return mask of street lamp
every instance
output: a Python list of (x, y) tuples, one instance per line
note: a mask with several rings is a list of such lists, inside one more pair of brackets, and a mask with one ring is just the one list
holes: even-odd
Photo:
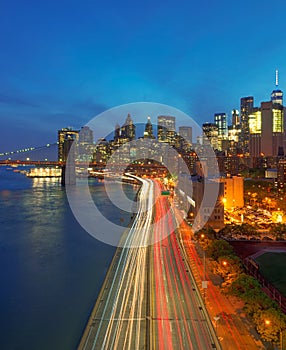
[[(206, 275), (206, 256), (204, 246), (203, 248), (203, 276), (202, 287), (204, 292), (203, 295), (204, 302), (205, 304), (206, 290), (207, 286)], [(205, 235), (203, 234), (201, 234), (201, 238), (204, 239)]]
[[(279, 329), (280, 335), (279, 333), (280, 339), (280, 346), (281, 350), (283, 350), (283, 330), (284, 330), (281, 326)], [(265, 320), (265, 323), (267, 326), (271, 324), (271, 321), (269, 320)]]
[(215, 324), (215, 329), (217, 335), (217, 322), (219, 321), (220, 317), (219, 316), (215, 316), (214, 318)]

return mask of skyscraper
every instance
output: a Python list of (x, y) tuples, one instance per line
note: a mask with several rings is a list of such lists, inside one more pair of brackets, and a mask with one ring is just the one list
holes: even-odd
[(66, 151), (67, 147), (65, 147), (65, 143), (69, 142), (70, 141), (77, 141), (78, 139), (78, 134), (79, 132), (70, 128), (63, 128), (60, 130), (58, 130), (58, 161), (63, 162), (67, 160), (67, 156), (68, 152)]
[(175, 143), (175, 117), (171, 116), (158, 116), (158, 123), (157, 121), (158, 129), (158, 141), (161, 142), (170, 143), (168, 144), (174, 145)]
[(233, 109), (232, 112), (232, 126), (238, 126), (240, 123), (239, 115), (239, 111), (235, 109)]
[(283, 92), (281, 90), (277, 89), (275, 90), (273, 90), (271, 94), (271, 100), (273, 104), (283, 105)]
[(92, 160), (94, 149), (94, 143), (93, 130), (92, 130), (87, 126), (85, 126), (81, 128), (81, 129), (78, 136), (78, 160), (87, 161), (87, 162)]
[(120, 137), (126, 141), (131, 141), (135, 139), (135, 126), (132, 119), (131, 118), (130, 114), (128, 113), (127, 117), (124, 124), (121, 128), (121, 135)]
[(212, 123), (204, 123), (202, 127), (203, 133), (203, 144), (208, 144), (208, 142), (210, 143), (211, 147), (215, 150), (219, 149), (218, 148), (218, 127), (216, 124)]
[(154, 139), (155, 138), (153, 132), (153, 127), (151, 122), (151, 118), (149, 116), (147, 119), (147, 122), (145, 126), (144, 137), (145, 138), (150, 138)]
[(283, 150), (284, 146), (284, 109), (282, 105), (277, 104), (273, 104), (271, 100), (268, 102), (262, 102), (260, 109), (256, 108), (249, 116), (250, 147), (250, 155), (253, 157), (258, 157), (262, 155), (266, 157), (277, 157), (279, 150)]
[(227, 118), (226, 113), (215, 113), (214, 117), (215, 125), (217, 126), (218, 130), (218, 149), (221, 150), (223, 149), (223, 141), (226, 141), (228, 138), (228, 131)]
[(261, 132), (261, 152), (266, 156), (277, 156), (278, 154), (279, 147), (283, 147), (284, 137), (284, 113), (283, 106), (278, 104), (273, 104), (271, 100), (270, 102), (261, 102), (261, 121), (262, 125)]
[(239, 143), (239, 147), (244, 155), (249, 155), (249, 115), (252, 113), (254, 104), (254, 98), (251, 96), (247, 96), (249, 97), (245, 97), (241, 98), (240, 103), (240, 117), (241, 129)]
[(275, 90), (272, 91), (271, 96), (271, 100), (273, 104), (281, 105), (282, 107), (283, 103), (283, 92), (279, 89), (278, 88), (279, 83), (278, 70), (276, 70), (275, 75)]
[(192, 144), (192, 127), (186, 126), (180, 126), (179, 129), (179, 135), (187, 142), (191, 144)]

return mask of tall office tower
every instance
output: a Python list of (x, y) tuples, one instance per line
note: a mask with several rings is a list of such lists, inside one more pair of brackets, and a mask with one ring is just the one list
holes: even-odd
[(251, 114), (250, 113), (248, 117), (249, 123), (249, 153), (251, 157), (259, 157), (261, 153), (261, 134), (262, 126), (261, 109), (259, 108), (254, 108)]
[(216, 124), (212, 123), (205, 123), (202, 125), (203, 135), (203, 144), (207, 144), (210, 143), (210, 144), (214, 150), (217, 150), (218, 148), (218, 127)]
[(232, 126), (238, 126), (240, 123), (239, 115), (239, 111), (235, 109), (233, 109), (232, 112)]
[(128, 114), (124, 124), (121, 128), (121, 135), (120, 137), (126, 141), (126, 142), (131, 141), (135, 139), (135, 126), (131, 118), (130, 114)]
[(115, 127), (114, 136), (114, 141), (118, 141), (119, 137), (120, 139), (121, 132), (120, 125), (117, 123)]
[(170, 143), (168, 144), (174, 145), (175, 143), (175, 117), (171, 116), (158, 116), (157, 120), (158, 130), (158, 141), (161, 142)]
[(148, 117), (146, 125), (145, 124), (144, 138), (149, 138), (153, 139), (155, 138), (153, 132), (153, 127), (151, 122), (151, 118), (149, 117)]
[(251, 96), (247, 96), (249, 97), (245, 97), (241, 98), (240, 103), (240, 117), (241, 131), (240, 135), (239, 146), (243, 153), (243, 154), (248, 155), (249, 153), (249, 115), (252, 113), (254, 104), (254, 98)]
[(253, 157), (258, 157), (263, 154), (266, 157), (277, 157), (279, 153), (283, 152), (284, 146), (284, 109), (282, 105), (277, 104), (273, 104), (271, 100), (268, 102), (262, 102), (259, 109), (254, 109), (253, 113), (249, 115), (250, 148), (250, 155)]
[(227, 153), (233, 154), (237, 154), (238, 152), (238, 146), (240, 134), (241, 130), (239, 125), (232, 125), (228, 127), (228, 134), (229, 148), (229, 152)]
[(275, 79), (275, 90), (272, 91), (271, 96), (271, 100), (273, 104), (281, 105), (282, 107), (283, 103), (283, 92), (279, 89), (278, 88), (279, 83), (278, 70), (276, 70)]
[(262, 125), (261, 132), (261, 152), (266, 156), (277, 156), (279, 148), (284, 146), (284, 110), (283, 106), (278, 104), (273, 104), (271, 100), (270, 102), (261, 102), (261, 121)]
[(283, 105), (283, 92), (281, 90), (277, 89), (275, 90), (273, 90), (271, 94), (271, 100), (273, 104)]
[(97, 142), (95, 148), (94, 157), (94, 161), (97, 163), (101, 163), (105, 164), (107, 161), (110, 155), (110, 149), (108, 141), (104, 138), (100, 138)]
[(192, 144), (192, 127), (186, 126), (180, 126), (179, 129), (179, 134), (187, 143)]
[(77, 141), (78, 139), (78, 134), (79, 132), (70, 128), (63, 128), (60, 130), (58, 130), (58, 161), (61, 162), (66, 161), (68, 152), (67, 151), (67, 147), (65, 147), (65, 144), (67, 144), (69, 140), (72, 141)]
[(78, 160), (87, 161), (87, 162), (92, 160), (94, 149), (94, 143), (93, 130), (92, 130), (87, 126), (85, 126), (81, 128), (81, 129), (78, 136)]
[(225, 113), (215, 113), (214, 116), (214, 121), (218, 128), (218, 148), (219, 150), (223, 150), (223, 143), (228, 140), (228, 132), (227, 117)]
[(83, 126), (85, 127), (82, 127), (79, 133), (78, 139), (79, 143), (93, 144), (93, 130), (92, 130), (87, 126)]

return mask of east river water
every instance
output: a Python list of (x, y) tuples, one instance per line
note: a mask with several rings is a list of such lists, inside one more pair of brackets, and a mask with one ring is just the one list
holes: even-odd
[[(58, 180), (46, 179), (31, 179), (6, 167), (0, 167), (0, 327), (0, 349), (6, 350), (46, 350), (68, 350), (76, 348), (97, 296), (116, 248), (107, 245), (90, 236), (77, 222), (69, 207), (64, 189)], [(127, 225), (130, 220), (130, 213), (121, 211), (114, 207), (107, 197), (103, 184), (92, 178), (90, 185), (92, 195), (102, 213), (109, 219), (120, 225)], [(138, 188), (125, 184), (123, 189), (129, 198), (134, 199)], [(113, 183), (110, 188), (116, 196), (119, 184)]]

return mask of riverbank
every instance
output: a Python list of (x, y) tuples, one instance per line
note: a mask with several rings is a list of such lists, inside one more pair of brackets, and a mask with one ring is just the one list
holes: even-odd
[[(83, 350), (90, 334), (90, 331), (93, 325), (95, 316), (102, 300), (103, 295), (106, 291), (108, 284), (114, 274), (123, 249), (124, 243), (126, 240), (129, 229), (133, 223), (136, 219), (136, 215), (133, 215), (128, 225), (128, 229), (126, 229), (123, 233), (118, 246), (115, 252), (108, 269), (104, 280), (97, 298), (89, 317), (77, 347), (78, 350)], [(121, 182), (126, 182), (132, 184), (136, 184), (140, 186), (140, 182), (135, 179), (130, 179), (129, 178), (130, 182), (124, 181)], [(140, 187), (136, 193), (134, 201), (136, 202), (138, 200), (138, 196), (140, 191)]]

